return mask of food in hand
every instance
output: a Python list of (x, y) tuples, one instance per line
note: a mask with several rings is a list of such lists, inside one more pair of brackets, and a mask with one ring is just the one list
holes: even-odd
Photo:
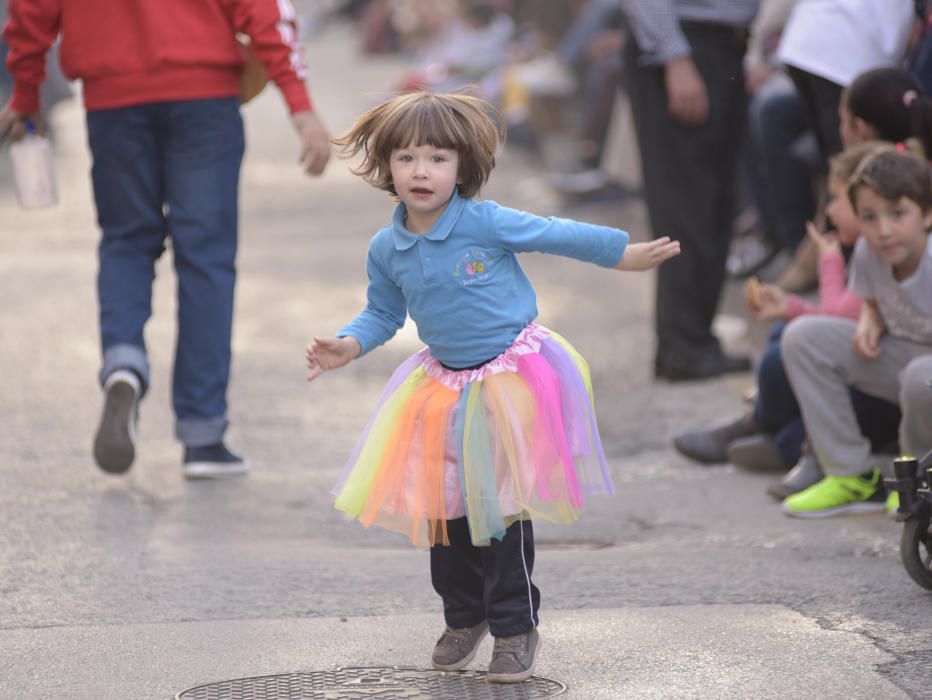
[(758, 310), (762, 308), (763, 304), (761, 293), (761, 286), (758, 279), (755, 277), (750, 277), (747, 281), (745, 287), (745, 295), (747, 302), (752, 309)]

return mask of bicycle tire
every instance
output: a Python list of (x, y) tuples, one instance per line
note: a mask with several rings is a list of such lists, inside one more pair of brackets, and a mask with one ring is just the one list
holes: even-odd
[(930, 518), (912, 517), (905, 523), (900, 542), (900, 552), (902, 564), (913, 581), (923, 588), (932, 591), (932, 537), (929, 532)]

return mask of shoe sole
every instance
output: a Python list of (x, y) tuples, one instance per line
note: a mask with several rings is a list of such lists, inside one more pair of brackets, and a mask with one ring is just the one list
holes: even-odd
[(94, 442), (94, 457), (99, 467), (107, 473), (118, 474), (126, 472), (133, 463), (135, 456), (135, 409), (137, 398), (136, 389), (126, 381), (117, 381), (107, 390), (100, 424)]
[(203, 480), (212, 479), (216, 480), (241, 476), (249, 472), (250, 468), (246, 462), (221, 464), (214, 462), (191, 462), (183, 465), (183, 474), (186, 479), (195, 480)]
[(542, 641), (539, 636), (537, 643), (529, 668), (519, 674), (497, 674), (487, 673), (486, 678), (487, 682), (502, 683), (515, 683), (525, 681), (533, 675), (536, 659), (541, 647)]
[(432, 660), (432, 665), (435, 670), (442, 671), (457, 671), (462, 669), (472, 662), (476, 655), (481, 642), (487, 636), (489, 632), (488, 628), (486, 628), (477, 640), (473, 648), (469, 654), (458, 662), (446, 665), (442, 664), (438, 664)]
[(713, 456), (708, 454), (696, 451), (687, 446), (680, 443), (675, 438), (673, 444), (674, 448), (683, 456), (691, 460), (705, 465), (726, 464), (728, 461), (726, 454), (716, 455)]
[(728, 454), (728, 461), (735, 466), (745, 471), (759, 473), (765, 473), (786, 472), (788, 468), (777, 459), (771, 459), (771, 455), (761, 454), (755, 454), (750, 451), (744, 452), (739, 452), (735, 451)]
[(782, 501), (799, 491), (780, 490), (776, 488), (769, 487), (766, 489), (766, 493), (778, 501)]
[(811, 519), (826, 518), (849, 514), (853, 515), (860, 514), (877, 513), (886, 511), (885, 503), (876, 503), (858, 502), (819, 511), (792, 511), (784, 504), (780, 509), (787, 515), (793, 517)]

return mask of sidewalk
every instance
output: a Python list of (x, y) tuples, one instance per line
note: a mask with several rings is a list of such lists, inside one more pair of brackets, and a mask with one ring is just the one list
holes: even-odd
[[(365, 299), (365, 246), (390, 213), (391, 202), (334, 161), (322, 180), (309, 180), (295, 166), (296, 143), (274, 88), (245, 108), (248, 149), (242, 177), (241, 232), (231, 401), (231, 441), (255, 466), (248, 478), (222, 483), (184, 483), (168, 400), (174, 336), (174, 278), (169, 254), (160, 263), (148, 336), (154, 384), (142, 408), (139, 459), (126, 477), (109, 477), (93, 467), (90, 446), (100, 407), (95, 292), (97, 230), (90, 189), (82, 112), (76, 103), (61, 106), (56, 116), (61, 204), (51, 211), (19, 212), (10, 191), (0, 189), (0, 364), (4, 368), (0, 411), (0, 698), (167, 698), (194, 685), (249, 676), (368, 665), (425, 667), (442, 622), (424, 554), (390, 534), (347, 523), (332, 509), (330, 490), (390, 371), (420, 344), (410, 327), (365, 361), (306, 385), (302, 350), (312, 335), (332, 332), (356, 312)], [(733, 415), (750, 376), (675, 386), (650, 380), (652, 276), (599, 270), (573, 261), (533, 255), (521, 259), (537, 289), (542, 322), (561, 330), (591, 363), (603, 438), (619, 494), (594, 500), (572, 528), (535, 524), (539, 545), (535, 576), (543, 594), (539, 675), (567, 684), (569, 698), (881, 698), (919, 697), (932, 683), (928, 597), (908, 579), (897, 558), (898, 526), (879, 516), (820, 522), (791, 521), (763, 492), (771, 477), (687, 463), (668, 447), (675, 431)], [(310, 46), (311, 82), (316, 102), (334, 134), (345, 128), (401, 71), (397, 58), (360, 58), (348, 30), (337, 26)], [(512, 206), (550, 215), (562, 210), (533, 164), (507, 149), (484, 195)], [(644, 207), (633, 202), (571, 211), (572, 215), (613, 223), (646, 238)], [(472, 668), (481, 670), (487, 647)]]
[[(538, 675), (565, 683), (568, 698), (805, 698), (883, 698), (891, 700), (909, 697), (869, 669), (893, 659), (853, 633), (823, 631), (818, 624), (780, 606), (738, 606), (722, 605), (550, 612), (541, 627), (542, 646)], [(218, 681), (277, 673), (345, 667), (390, 666), (423, 668), (438, 631), (436, 614), (375, 617), (214, 621), (16, 631), (2, 634), (4, 648), (42, 674), (29, 684), (0, 684), (5, 697), (166, 698), (167, 692)], [(491, 641), (487, 638), (470, 669), (480, 667), (491, 654)], [(15, 667), (0, 666), (3, 679), (19, 676)]]

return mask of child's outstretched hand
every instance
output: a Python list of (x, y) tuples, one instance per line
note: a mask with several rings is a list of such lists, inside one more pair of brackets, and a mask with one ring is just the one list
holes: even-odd
[(820, 258), (827, 253), (841, 253), (841, 246), (836, 236), (831, 234), (824, 234), (819, 231), (811, 221), (806, 221), (806, 229), (808, 237), (815, 245)]
[(639, 271), (648, 270), (658, 266), (667, 260), (680, 254), (680, 243), (665, 236), (649, 242), (629, 244), (625, 249), (623, 256), (616, 266), (617, 270), (632, 271)]
[(314, 338), (313, 342), (306, 349), (307, 366), (310, 371), (307, 377), (307, 381), (313, 381), (325, 371), (343, 367), (360, 354), (361, 348), (358, 341), (350, 335), (342, 338)]

